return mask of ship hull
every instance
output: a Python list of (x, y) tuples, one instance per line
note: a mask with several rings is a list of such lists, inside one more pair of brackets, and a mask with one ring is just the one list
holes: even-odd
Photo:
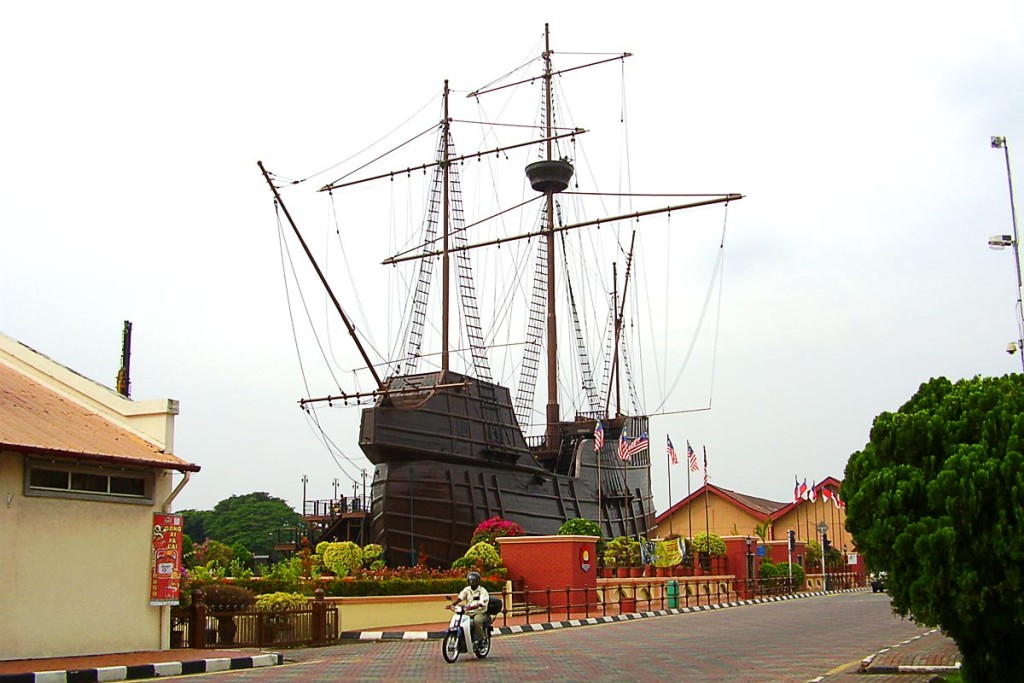
[[(453, 464), (435, 460), (403, 461), (390, 464), (377, 464), (371, 489), (370, 540), (385, 547), (390, 566), (411, 565), (421, 561), (433, 566), (448, 566), (468, 549), (473, 532), (481, 522), (495, 516), (518, 523), (530, 535), (555, 534), (566, 520), (580, 517), (600, 522), (604, 536), (646, 536), (654, 522), (648, 468), (640, 466), (614, 467), (614, 472), (601, 472), (609, 491), (598, 494), (598, 469), (596, 463), (582, 466), (580, 476), (546, 474), (472, 465)], [(628, 493), (609, 483), (622, 483), (623, 475), (628, 486)]]
[(467, 551), (476, 526), (494, 516), (518, 523), (529, 535), (554, 535), (567, 519), (587, 518), (600, 524), (604, 537), (647, 535), (653, 524), (649, 452), (645, 449), (622, 461), (615, 453), (621, 433), (634, 436), (647, 432), (646, 417), (615, 417), (602, 423), (607, 440), (598, 453), (594, 440), (595, 418), (585, 417), (557, 424), (555, 444), (528, 445), (516, 421), (508, 388), (452, 372), (393, 377), (388, 382), (387, 391), (374, 406), (363, 411), (359, 446), (375, 467), (368, 520), (370, 541), (384, 547), (389, 566), (424, 563), (445, 568)]

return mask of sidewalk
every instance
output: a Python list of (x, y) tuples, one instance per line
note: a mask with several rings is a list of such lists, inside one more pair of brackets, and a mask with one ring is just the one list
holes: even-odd
[(931, 683), (942, 679), (943, 675), (958, 670), (960, 665), (960, 653), (955, 643), (935, 628), (921, 635), (866, 656), (856, 668), (826, 674), (814, 680), (821, 683)]

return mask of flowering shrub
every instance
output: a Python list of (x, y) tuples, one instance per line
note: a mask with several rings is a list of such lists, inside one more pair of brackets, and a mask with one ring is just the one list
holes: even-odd
[(193, 547), (192, 561), (196, 567), (203, 566), (212, 569), (214, 568), (223, 569), (227, 568), (233, 557), (233, 551), (229, 545), (213, 539), (208, 539), (202, 543)]
[(265, 611), (281, 611), (293, 609), (301, 609), (307, 606), (308, 602), (307, 597), (299, 593), (279, 592), (260, 594), (256, 599), (254, 606), (256, 610)]
[[(189, 581), (189, 591), (196, 587), (211, 591), (214, 597), (223, 589), (230, 591), (242, 590), (241, 595), (293, 594), (298, 593), (311, 597), (316, 587), (322, 587), (328, 596), (403, 595), (412, 594), (446, 594), (457, 593), (466, 585), (464, 569), (432, 569), (424, 565), (391, 569), (381, 566), (375, 569), (361, 569), (345, 577), (312, 579), (299, 576), (295, 568), (299, 563), (299, 558), (294, 557), (274, 565), (264, 576), (247, 579), (222, 580), (210, 579), (201, 584)], [(482, 582), (489, 591), (500, 591), (504, 589), (507, 570), (500, 567), (488, 570), (481, 568)], [(251, 596), (244, 604), (251, 604)]]
[(362, 548), (362, 560), (364, 566), (370, 566), (374, 563), (381, 560), (381, 557), (383, 553), (383, 547), (378, 544), (368, 544)]
[(362, 549), (355, 543), (348, 541), (334, 543), (329, 543), (322, 553), (322, 561), (324, 566), (338, 576), (343, 577), (361, 569), (363, 564), (363, 556)]
[[(325, 586), (325, 596), (360, 596), (456, 594), (466, 586), (465, 577), (460, 573), (455, 577), (389, 578), (380, 579), (354, 578), (335, 579)], [(489, 576), (485, 576), (480, 583), (490, 592), (500, 594), (505, 586), (504, 580)]]
[(201, 586), (203, 597), (203, 602), (212, 609), (216, 611), (226, 611), (241, 610), (254, 603), (255, 597), (253, 592), (241, 587), (230, 584), (220, 583), (212, 583)]
[(470, 542), (474, 545), (480, 542), (486, 542), (490, 544), (494, 547), (498, 546), (496, 539), (500, 537), (506, 537), (525, 536), (526, 532), (520, 525), (512, 521), (504, 520), (499, 516), (495, 516), (479, 524), (476, 528)]
[(693, 538), (691, 546), (694, 551), (701, 553), (712, 555), (724, 555), (726, 552), (726, 546), (724, 540), (716, 534), (708, 534), (704, 532), (700, 532)]
[(568, 520), (561, 525), (556, 533), (559, 535), (572, 535), (597, 536), (596, 551), (599, 556), (603, 555), (606, 545), (599, 525), (594, 521), (584, 518), (575, 518)]
[(469, 548), (463, 557), (472, 562), (474, 566), (480, 566), (486, 571), (502, 566), (502, 561), (497, 549), (489, 543), (485, 542), (478, 542)]

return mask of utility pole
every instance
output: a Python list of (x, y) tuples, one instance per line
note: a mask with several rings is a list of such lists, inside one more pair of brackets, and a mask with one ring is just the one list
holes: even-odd
[(303, 486), (303, 498), (302, 515), (306, 515), (307, 499), (307, 490), (308, 476), (304, 474), (301, 479)]
[(989, 247), (996, 249), (1000, 249), (1006, 246), (1011, 246), (1013, 250), (1017, 283), (1016, 321), (1018, 325), (1018, 337), (1015, 345), (1012, 341), (1007, 350), (1011, 355), (1018, 350), (1021, 355), (1022, 370), (1024, 370), (1024, 306), (1022, 306), (1022, 281), (1019, 251), (1019, 243), (1009, 153), (1009, 146), (1007, 138), (1002, 136), (991, 136), (991, 148), (1002, 149), (1004, 154), (1009, 193), (1012, 227), (1012, 236), (1002, 235), (993, 236), (989, 241)]

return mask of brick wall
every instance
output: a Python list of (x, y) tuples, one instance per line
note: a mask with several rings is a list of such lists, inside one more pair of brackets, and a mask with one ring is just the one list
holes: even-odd
[(529, 602), (540, 605), (564, 606), (566, 602), (566, 587), (570, 588), (570, 600), (572, 604), (582, 604), (584, 600), (584, 588), (594, 591), (597, 585), (596, 536), (528, 536), (499, 538), (502, 560), (517, 591), (526, 588), (530, 591)]

